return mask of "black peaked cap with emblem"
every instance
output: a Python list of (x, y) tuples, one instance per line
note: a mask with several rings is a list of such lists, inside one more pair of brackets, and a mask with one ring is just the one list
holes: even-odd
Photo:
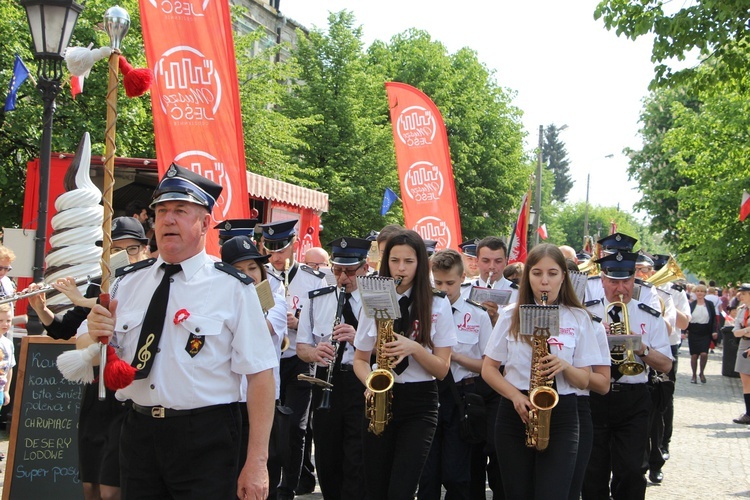
[(655, 263), (652, 257), (647, 253), (642, 250), (638, 252), (638, 256), (636, 262), (636, 264), (643, 265), (645, 265), (653, 267)]
[(365, 260), (371, 247), (371, 242), (365, 239), (350, 237), (343, 237), (335, 240), (328, 244), (332, 247), (331, 260), (331, 264), (346, 266), (359, 264)]
[(437, 241), (429, 239), (425, 239), (424, 242), (428, 256), (432, 256), (436, 251)]
[(282, 250), (291, 244), (296, 234), (295, 227), (298, 221), (295, 219), (288, 219), (269, 223), (261, 225), (265, 248), (273, 252)]
[(160, 181), (154, 192), (150, 208), (161, 202), (172, 201), (186, 201), (206, 207), (208, 211), (212, 211), (214, 205), (223, 190), (222, 186), (188, 169), (172, 163)]
[(224, 242), (221, 248), (221, 258), (223, 262), (233, 265), (239, 262), (247, 260), (256, 260), (261, 264), (267, 262), (270, 256), (268, 255), (262, 255), (258, 252), (257, 248), (251, 239), (246, 236), (236, 236)]
[[(116, 241), (126, 239), (134, 239), (143, 245), (148, 244), (149, 240), (147, 239), (141, 222), (133, 217), (125, 216), (112, 219), (111, 232), (111, 237), (112, 241)], [(98, 246), (102, 246), (102, 240), (99, 240), (94, 243)]]
[(468, 240), (458, 245), (461, 250), (463, 254), (475, 257), (477, 256), (477, 242), (476, 238), (471, 240)]
[(635, 266), (638, 255), (637, 253), (619, 251), (613, 254), (607, 255), (595, 261), (600, 264), (602, 272), (606, 277), (613, 279), (627, 279), (631, 277), (635, 274)]
[(654, 264), (654, 269), (657, 271), (664, 267), (668, 262), (670, 258), (670, 255), (664, 254), (656, 254), (653, 256)]
[(631, 252), (638, 240), (628, 235), (618, 232), (601, 238), (598, 242), (601, 246), (603, 251), (611, 251), (609, 252), (620, 250), (620, 251)]
[(240, 236), (248, 236), (252, 238), (254, 234), (254, 230), (259, 221), (258, 219), (228, 219), (217, 224), (214, 228), (219, 230), (219, 237), (220, 241), (225, 241), (233, 237)]

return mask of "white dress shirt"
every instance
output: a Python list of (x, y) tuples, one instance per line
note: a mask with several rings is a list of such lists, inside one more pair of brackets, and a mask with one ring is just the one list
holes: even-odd
[[(457, 343), (453, 348), (453, 352), (478, 360), (482, 359), (483, 353), (492, 332), (492, 325), (488, 313), (481, 308), (468, 303), (463, 299), (459, 297), (452, 306), (454, 323), (456, 323)], [(478, 373), (473, 372), (454, 361), (451, 361), (451, 370), (454, 380), (458, 382), (466, 378), (476, 377)]]

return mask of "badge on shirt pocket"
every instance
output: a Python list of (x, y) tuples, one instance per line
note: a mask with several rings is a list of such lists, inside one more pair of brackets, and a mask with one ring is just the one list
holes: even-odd
[(188, 354), (192, 357), (195, 357), (200, 351), (203, 347), (205, 343), (205, 336), (200, 336), (190, 333), (185, 349)]

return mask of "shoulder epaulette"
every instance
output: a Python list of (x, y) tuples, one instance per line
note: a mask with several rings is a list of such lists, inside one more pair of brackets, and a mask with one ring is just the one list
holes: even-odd
[(304, 264), (300, 264), (299, 267), (300, 269), (321, 279), (325, 277), (325, 274), (310, 267)]
[(144, 269), (151, 266), (155, 263), (157, 259), (153, 258), (142, 261), (119, 268), (115, 270), (115, 277), (119, 277), (141, 269)]
[(593, 315), (591, 315), (592, 320), (598, 323), (600, 323), (602, 322), (602, 318), (596, 315), (591, 314)]
[(469, 299), (465, 299), (465, 301), (466, 303), (471, 305), (472, 306), (480, 309), (484, 311), (488, 311), (487, 310), (485, 307), (478, 303), (474, 301)]
[[(283, 282), (283, 280), (281, 276), (277, 274), (276, 273), (275, 269), (268, 269), (267, 267), (266, 271), (268, 276), (273, 278), (279, 281), (279, 282)], [(273, 266), (268, 266), (271, 267)]]
[(588, 280), (600, 280), (601, 278), (601, 276), (600, 275), (596, 275), (594, 276), (590, 276), (589, 275)]
[(649, 288), (653, 287), (653, 284), (647, 281), (645, 281), (639, 278), (635, 278), (635, 283), (645, 287)]
[(325, 287), (313, 290), (309, 292), (309, 298), (312, 299), (332, 292), (336, 290), (337, 287), (332, 285), (332, 286)]
[(600, 303), (601, 301), (602, 303), (602, 299), (593, 299), (595, 300), (590, 300), (585, 302), (584, 305), (586, 307), (590, 307)]
[(443, 298), (447, 296), (446, 292), (433, 288), (432, 291), (433, 295)]
[(671, 288), (681, 292), (685, 290), (685, 287), (675, 283), (674, 282), (671, 286)]
[(470, 281), (460, 284), (462, 288), (472, 286), (472, 282)]
[(661, 313), (648, 305), (643, 303), (638, 303), (638, 308), (658, 318), (659, 317), (661, 316)]
[(672, 293), (670, 291), (662, 289), (658, 287), (656, 287), (655, 290), (659, 293), (663, 294), (667, 297), (671, 297)]
[(515, 289), (519, 289), (519, 285), (513, 282), (510, 283), (510, 288)]
[(231, 265), (224, 262), (215, 262), (214, 267), (219, 270), (224, 272), (237, 279), (246, 285), (254, 284), (255, 280), (253, 278), (242, 272), (238, 270)]

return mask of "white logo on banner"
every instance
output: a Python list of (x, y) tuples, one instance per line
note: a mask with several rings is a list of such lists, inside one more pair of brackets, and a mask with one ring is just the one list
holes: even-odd
[(188, 0), (149, 0), (149, 3), (155, 8), (160, 10), (165, 16), (169, 20), (181, 19), (186, 20), (192, 17), (204, 17), (206, 9), (210, 0), (203, 0), (203, 2), (196, 0), (192, 1)]
[(449, 248), (452, 240), (451, 234), (446, 222), (438, 217), (432, 216), (426, 216), (417, 221), (415, 225), (411, 228), (415, 231), (424, 239), (430, 239), (438, 242), (437, 247), (440, 248)]
[(404, 186), (408, 196), (412, 199), (418, 202), (430, 202), (439, 201), (443, 191), (444, 185), (444, 181), (443, 176), (438, 166), (426, 161), (420, 161), (411, 165), (407, 171), (404, 178)]
[(421, 106), (411, 106), (404, 109), (398, 117), (396, 129), (399, 139), (405, 144), (410, 147), (415, 146), (423, 146), (432, 144), (436, 134), (437, 128), (435, 119), (433, 113), (429, 110)]
[(225, 166), (224, 162), (220, 161), (214, 156), (206, 152), (197, 150), (182, 152), (176, 156), (174, 161), (179, 164), (206, 178), (223, 186), (222, 194), (216, 202), (214, 211), (218, 210), (220, 215), (218, 219), (214, 218), (213, 211), (211, 215), (215, 223), (217, 223), (226, 219), (231, 205), (233, 189), (230, 178)]
[(166, 51), (156, 63), (154, 68), (155, 80), (161, 94), (161, 110), (174, 121), (183, 123), (207, 121), (213, 121), (222, 99), (222, 84), (218, 74), (214, 67), (214, 61), (205, 57), (199, 50), (188, 46), (177, 46)]

